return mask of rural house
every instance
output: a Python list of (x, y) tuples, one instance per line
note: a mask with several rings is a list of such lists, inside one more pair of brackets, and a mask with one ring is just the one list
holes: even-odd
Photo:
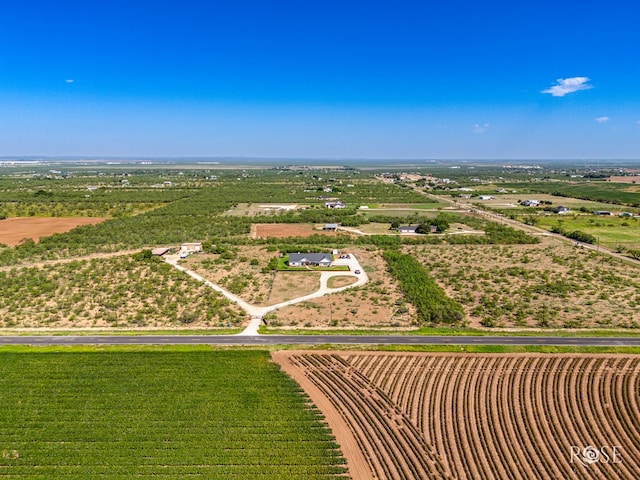
[(337, 231), (338, 229), (338, 224), (336, 223), (327, 223), (326, 225), (325, 223), (323, 230), (328, 231)]
[(343, 202), (339, 201), (328, 201), (330, 202), (325, 202), (325, 208), (341, 209), (346, 208), (346, 206)]
[(288, 265), (291, 267), (310, 266), (314, 266), (327, 267), (331, 265), (332, 261), (332, 255), (328, 253), (308, 253), (304, 254), (298, 253), (290, 253), (288, 260)]
[(398, 227), (398, 232), (401, 233), (416, 233), (416, 231), (418, 228), (417, 224), (416, 226), (407, 225), (409, 226), (402, 226)]

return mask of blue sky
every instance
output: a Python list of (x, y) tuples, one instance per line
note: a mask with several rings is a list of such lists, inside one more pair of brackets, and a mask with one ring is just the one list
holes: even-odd
[(0, 156), (36, 155), (139, 156), (231, 156), (432, 159), (498, 159), (599, 158), (640, 159), (640, 8), (628, 1), (589, 2), (439, 1), (233, 1), (38, 1), (5, 2), (0, 12)]

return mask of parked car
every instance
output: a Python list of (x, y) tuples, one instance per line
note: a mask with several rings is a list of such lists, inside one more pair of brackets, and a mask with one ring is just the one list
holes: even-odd
[(358, 269), (354, 271), (355, 274), (359, 274), (362, 272)]

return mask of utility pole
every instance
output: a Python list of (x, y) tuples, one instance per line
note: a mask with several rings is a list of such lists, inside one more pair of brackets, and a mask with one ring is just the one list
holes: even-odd
[(330, 310), (330, 325), (333, 325), (332, 316), (332, 303), (331, 300), (329, 304)]

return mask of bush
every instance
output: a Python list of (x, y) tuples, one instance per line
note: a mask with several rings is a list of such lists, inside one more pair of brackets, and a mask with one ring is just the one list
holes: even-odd
[(569, 233), (565, 235), (567, 237), (583, 243), (592, 244), (597, 243), (597, 238), (594, 236), (578, 230)]

